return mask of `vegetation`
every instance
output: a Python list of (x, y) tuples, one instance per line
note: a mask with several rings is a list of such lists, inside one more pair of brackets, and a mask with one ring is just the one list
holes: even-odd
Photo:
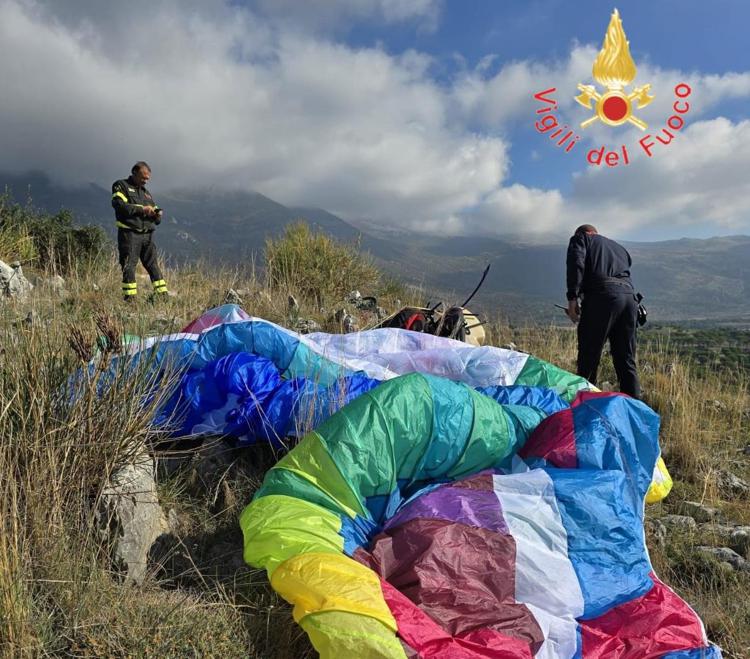
[(340, 301), (346, 293), (359, 286), (369, 291), (379, 283), (380, 275), (373, 263), (360, 253), (357, 245), (347, 246), (337, 242), (325, 233), (312, 231), (306, 223), (300, 222), (287, 228), (283, 236), (276, 240), (272, 239), (267, 240), (265, 250), (266, 274), (270, 288), (295, 291), (303, 297), (312, 299), (318, 306), (330, 301)]
[[(197, 481), (194, 466), (205, 447), (167, 446), (149, 427), (157, 400), (144, 410), (137, 402), (153, 387), (145, 369), (116, 379), (104, 398), (96, 394), (101, 371), (93, 368), (79, 383), (82, 398), (74, 406), (65, 394), (68, 378), (94, 350), (98, 335), (110, 337), (104, 345), (116, 352), (122, 334), (151, 335), (177, 331), (207, 308), (223, 303), (227, 289), (241, 290), (247, 312), (283, 324), (289, 322), (287, 294), (298, 296), (301, 316), (319, 321), (326, 329), (336, 329), (321, 304), (336, 304), (351, 288), (376, 293), (382, 305), (392, 310), (396, 295), (406, 301), (403, 288), (386, 281), (377, 289), (378, 274), (356, 251), (299, 226), (267, 246), (267, 278), (206, 269), (167, 269), (167, 280), (177, 296), (155, 302), (140, 297), (134, 309), (121, 304), (118, 272), (112, 253), (95, 266), (74, 261), (74, 255), (95, 253), (76, 248), (68, 252), (66, 292), (62, 297), (38, 287), (27, 302), (0, 300), (0, 621), (0, 656), (200, 656), (300, 658), (315, 656), (304, 635), (292, 621), (289, 608), (269, 587), (264, 573), (242, 565), (238, 515), (278, 456), (266, 445), (232, 452), (220, 479), (208, 485)], [(729, 495), (716, 487), (715, 473), (730, 464), (739, 477), (750, 478), (750, 457), (742, 452), (750, 436), (748, 379), (736, 365), (722, 360), (707, 370), (671, 340), (644, 343), (640, 359), (646, 401), (661, 414), (664, 456), (677, 484), (666, 501), (646, 509), (649, 519), (678, 511), (681, 500), (697, 500), (721, 509), (726, 518), (750, 525), (748, 499)], [(113, 567), (95, 515), (103, 487), (115, 468), (144, 447), (164, 458), (186, 459), (184, 467), (159, 472), (159, 495), (164, 509), (174, 511), (176, 543), (162, 547), (143, 586), (125, 585)], [(689, 601), (706, 622), (709, 636), (736, 659), (750, 656), (750, 575), (728, 571), (693, 550), (702, 541), (697, 532), (672, 533), (662, 545), (650, 534), (648, 538), (656, 573)], [(570, 370), (575, 366), (575, 333), (566, 328), (515, 327), (497, 321), (488, 326), (488, 337), (495, 346), (509, 343)], [(41, 249), (32, 222), (5, 221), (12, 213), (3, 208), (0, 229), (0, 260), (38, 254), (33, 266), (41, 277), (57, 272), (61, 263)], [(609, 360), (604, 357), (602, 380), (616, 381)], [(100, 364), (113, 357), (105, 351)]]
[(35, 210), (30, 203), (24, 206), (11, 202), (8, 195), (1, 195), (0, 200), (0, 253), (5, 259), (33, 264), (36, 268), (58, 274), (70, 274), (83, 268), (91, 269), (101, 265), (104, 253), (107, 246), (105, 232), (98, 226), (77, 226), (71, 213), (65, 210), (53, 215), (48, 214)]

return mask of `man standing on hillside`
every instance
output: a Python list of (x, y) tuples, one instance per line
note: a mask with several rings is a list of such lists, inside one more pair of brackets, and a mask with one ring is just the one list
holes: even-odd
[(153, 234), (156, 226), (161, 222), (162, 210), (157, 206), (145, 185), (150, 180), (151, 170), (147, 163), (140, 161), (131, 168), (131, 176), (126, 179), (116, 181), (112, 186), (112, 205), (115, 210), (118, 239), (119, 262), (122, 269), (122, 293), (126, 302), (132, 302), (137, 294), (135, 270), (140, 259), (150, 276), (155, 294), (167, 294), (167, 286), (159, 268)]
[[(630, 278), (631, 257), (625, 248), (614, 241), (598, 234), (596, 227), (586, 224), (578, 227), (570, 240), (567, 252), (567, 314), (573, 323), (578, 323), (578, 350), (577, 373), (595, 385), (601, 355), (605, 342), (609, 339), (614, 367), (618, 378), (620, 391), (636, 398), (640, 398), (640, 387), (636, 367), (636, 333), (638, 306), (635, 291)], [(579, 307), (579, 297), (582, 301)]]

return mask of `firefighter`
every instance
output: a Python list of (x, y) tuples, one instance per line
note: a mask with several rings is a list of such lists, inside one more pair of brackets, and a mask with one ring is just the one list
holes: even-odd
[(139, 259), (149, 274), (155, 295), (165, 295), (169, 291), (158, 264), (156, 248), (153, 238), (155, 228), (162, 220), (162, 209), (157, 206), (145, 185), (150, 180), (151, 170), (147, 162), (139, 161), (132, 168), (130, 177), (114, 182), (112, 186), (112, 203), (115, 213), (118, 230), (118, 244), (119, 262), (122, 269), (122, 294), (126, 302), (133, 302), (137, 293), (137, 286), (135, 272)]
[(578, 323), (577, 337), (578, 343), (577, 373), (595, 385), (601, 355), (605, 342), (609, 340), (613, 364), (618, 378), (620, 391), (636, 398), (641, 398), (640, 386), (636, 368), (636, 333), (638, 310), (638, 302), (630, 276), (631, 258), (626, 249), (614, 241), (598, 234), (594, 226), (586, 224), (577, 228), (569, 243), (567, 254), (567, 314), (574, 323)]

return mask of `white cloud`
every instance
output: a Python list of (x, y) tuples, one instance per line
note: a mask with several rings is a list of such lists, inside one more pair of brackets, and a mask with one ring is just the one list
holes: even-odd
[(641, 159), (636, 166), (621, 168), (619, 172), (592, 169), (577, 179), (565, 212), (597, 225), (606, 223), (610, 232), (625, 236), (662, 237), (672, 232), (689, 232), (706, 224), (721, 232), (740, 233), (750, 231), (750, 182), (746, 174), (750, 166), (750, 120), (734, 123), (722, 117), (697, 122), (685, 129), (678, 138), (651, 159)]
[[(0, 59), (5, 101), (0, 110), (0, 168), (41, 168), (68, 184), (93, 180), (105, 184), (122, 175), (132, 161), (143, 157), (153, 165), (155, 187), (190, 186), (198, 183), (250, 187), (290, 204), (315, 204), (348, 216), (418, 226), (474, 204), (500, 185), (507, 168), (506, 145), (501, 139), (476, 134), (448, 121), (446, 92), (428, 77), (429, 58), (413, 51), (395, 57), (379, 49), (353, 49), (330, 40), (277, 29), (249, 11), (230, 7), (217, 1), (191, 12), (180, 11), (175, 1), (131, 6), (134, 12), (150, 17), (136, 28), (123, 11), (108, 17), (92, 3), (80, 2), (64, 16), (57, 5), (6, 1), (0, 3), (0, 43), (11, 56)], [(379, 3), (384, 14), (398, 17), (395, 3)]]
[[(393, 55), (380, 48), (354, 48), (334, 39), (336, 31), (357, 21), (407, 22), (420, 29), (440, 15), (439, 0), (257, 1), (250, 10), (224, 0), (132, 0), (128, 3), (102, 3), (97, 0), (0, 0), (0, 78), (4, 81), (0, 115), (0, 170), (42, 169), (62, 182), (110, 184), (141, 157), (153, 164), (155, 189), (204, 185), (251, 188), (291, 205), (317, 205), (349, 218), (441, 232), (489, 234), (554, 232), (586, 220), (598, 225), (604, 217), (619, 233), (644, 235), (664, 222), (686, 230), (708, 223), (719, 230), (748, 231), (750, 189), (742, 176), (750, 164), (750, 130), (747, 123), (712, 117), (723, 100), (750, 96), (750, 72), (705, 75), (664, 70), (640, 61), (637, 83), (651, 82), (657, 100), (641, 113), (656, 131), (670, 113), (673, 85), (686, 79), (693, 88), (688, 125), (663, 152), (614, 171), (597, 171), (584, 166), (585, 143), (575, 148), (581, 171), (569, 193), (506, 181), (510, 168), (508, 135), (517, 135), (533, 123), (534, 93), (555, 85), (563, 121), (578, 123), (587, 113), (573, 101), (578, 82), (589, 82), (597, 47), (573, 44), (569, 56), (558, 62), (517, 61), (499, 64), (489, 52), (472, 71), (463, 69), (449, 83), (433, 80), (431, 57), (415, 50)], [(635, 129), (616, 131), (595, 125), (585, 135), (593, 143), (635, 143), (643, 135)], [(527, 145), (533, 162), (542, 168), (549, 146), (541, 138)]]

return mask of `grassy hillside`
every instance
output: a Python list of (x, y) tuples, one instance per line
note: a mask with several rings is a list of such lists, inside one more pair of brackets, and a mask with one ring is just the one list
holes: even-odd
[[(143, 297), (132, 309), (120, 301), (118, 272), (112, 256), (104, 252), (102, 265), (69, 268), (62, 289), (51, 285), (39, 259), (25, 270), (42, 278), (27, 301), (0, 300), (0, 621), (0, 654), (4, 656), (159, 657), (208, 656), (296, 659), (315, 656), (301, 630), (293, 623), (289, 607), (274, 594), (262, 573), (243, 564), (238, 515), (278, 456), (267, 446), (245, 448), (218, 459), (208, 441), (202, 446), (167, 445), (149, 429), (153, 406), (143, 411), (136, 403), (149, 384), (143, 373), (117, 379), (110, 395), (98, 397), (96, 370), (75, 405), (63, 393), (68, 376), (93, 352), (96, 336), (155, 335), (176, 331), (206, 309), (221, 303), (230, 287), (241, 293), (246, 311), (284, 325), (291, 323), (287, 295), (296, 295), (301, 308), (293, 315), (316, 319), (327, 331), (341, 331), (329, 312), (340, 302), (340, 290), (307, 291), (290, 288), (313, 277), (271, 279), (203, 266), (168, 270), (166, 277), (176, 296), (153, 303)], [(648, 541), (656, 573), (691, 603), (706, 622), (709, 635), (731, 658), (750, 657), (750, 576), (696, 552), (696, 546), (721, 543), (709, 527), (677, 528), (656, 523), (691, 499), (719, 509), (724, 520), (750, 525), (749, 495), (723, 490), (716, 476), (727, 469), (744, 479), (750, 478), (750, 398), (746, 376), (733, 363), (721, 362), (711, 369), (698, 368), (693, 355), (670, 342), (653, 340), (639, 356), (646, 401), (662, 415), (662, 443), (665, 458), (675, 480), (675, 490), (663, 503), (648, 507)], [(165, 465), (177, 462), (180, 468), (159, 470), (158, 495), (177, 541), (157, 551), (142, 586), (125, 585), (113, 566), (94, 513), (110, 475), (130, 454), (146, 446)], [(547, 326), (512, 326), (500, 319), (487, 327), (490, 342), (499, 346), (513, 341), (519, 349), (573, 370), (576, 338), (572, 330)], [(407, 289), (371, 282), (386, 307), (398, 296), (406, 302)], [(357, 288), (373, 272), (367, 267), (351, 270), (345, 288)], [(0, 245), (17, 245), (15, 237), (0, 232)], [(601, 378), (615, 381), (608, 358)], [(207, 460), (217, 469), (205, 470)]]
[[(301, 217), (337, 239), (350, 242), (360, 240), (361, 247), (374, 257), (382, 269), (406, 281), (461, 299), (472, 290), (487, 262), (494, 264), (477, 302), (488, 310), (498, 310), (515, 321), (551, 322), (556, 316), (552, 303), (564, 301), (565, 243), (535, 244), (479, 236), (457, 237), (433, 236), (369, 226), (361, 231), (325, 209), (289, 208), (259, 193), (189, 187), (169, 192), (152, 188), (156, 198), (167, 214), (159, 230), (159, 244), (177, 262), (192, 262), (200, 258), (245, 269), (261, 261), (265, 239), (279, 235)], [(738, 236), (697, 240), (677, 240), (654, 243), (626, 243), (634, 259), (633, 277), (637, 286), (645, 295), (654, 321), (703, 319), (750, 322), (750, 236)], [(29, 194), (36, 206), (55, 214), (62, 208), (72, 209), (77, 217), (114, 231), (108, 183), (70, 190), (56, 185), (42, 174), (12, 174), (0, 172), (0, 191), (8, 185), (17, 200), (23, 202)], [(606, 234), (606, 224), (599, 227)]]

